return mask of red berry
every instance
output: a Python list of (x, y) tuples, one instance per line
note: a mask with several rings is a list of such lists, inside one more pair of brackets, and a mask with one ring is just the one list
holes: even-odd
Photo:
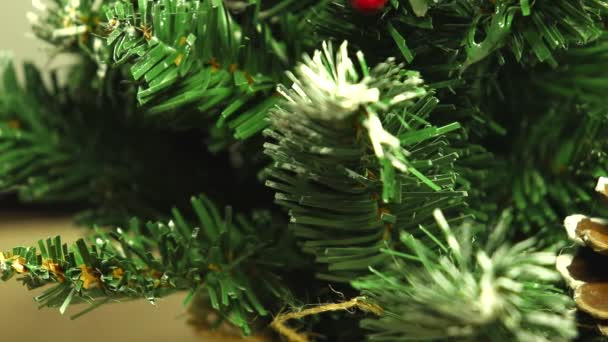
[(351, 5), (352, 3), (353, 8), (362, 12), (375, 12), (380, 10), (385, 6), (388, 1), (389, 0), (351, 0)]

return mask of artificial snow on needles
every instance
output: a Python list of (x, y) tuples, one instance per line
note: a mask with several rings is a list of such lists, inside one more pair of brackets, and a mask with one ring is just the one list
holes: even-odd
[[(355, 114), (362, 106), (379, 101), (380, 95), (379, 89), (369, 86), (368, 79), (364, 78), (360, 80), (352, 61), (348, 56), (348, 44), (345, 40), (341, 45), (334, 58), (331, 46), (327, 42), (323, 42), (323, 51), (316, 50), (312, 59), (306, 55), (303, 63), (296, 68), (297, 75), (288, 74), (294, 83), (292, 87), (301, 96), (306, 104), (314, 104), (314, 110), (310, 110), (308, 114), (314, 119), (327, 120), (342, 120)], [(304, 97), (310, 99), (305, 101)]]

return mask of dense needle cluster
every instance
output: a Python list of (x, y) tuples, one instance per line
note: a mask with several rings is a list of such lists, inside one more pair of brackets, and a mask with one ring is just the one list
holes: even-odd
[[(555, 256), (567, 242), (560, 226), (564, 217), (577, 211), (608, 218), (607, 206), (597, 206), (588, 191), (600, 177), (608, 177), (608, 105), (606, 0), (402, 0), (380, 1), (326, 0), (34, 0), (29, 18), (34, 35), (52, 45), (55, 52), (74, 54), (78, 62), (64, 70), (42, 72), (28, 63), (20, 81), (8, 51), (0, 55), (0, 189), (25, 203), (62, 203), (80, 208), (76, 221), (95, 230), (85, 239), (65, 244), (59, 237), (41, 240), (36, 247), (16, 247), (0, 254), (0, 272), (4, 281), (16, 276), (29, 288), (50, 287), (35, 300), (65, 314), (71, 303), (90, 302), (88, 311), (104, 303), (137, 298), (150, 300), (183, 291), (197, 321), (217, 316), (211, 327), (227, 323), (247, 334), (269, 331), (294, 339), (322, 336), (331, 341), (481, 340), (504, 341), (559, 341), (577, 338), (573, 301), (554, 270)], [(352, 305), (374, 313), (348, 311)]]

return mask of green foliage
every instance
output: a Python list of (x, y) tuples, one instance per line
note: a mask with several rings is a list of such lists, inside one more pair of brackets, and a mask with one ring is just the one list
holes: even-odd
[(343, 44), (335, 56), (329, 44), (297, 68), (297, 76), (291, 76), (295, 83), (291, 90), (282, 90), (286, 100), (270, 114), (272, 129), (264, 133), (277, 143), (265, 143), (265, 152), (275, 160), (273, 166), (267, 170), (267, 185), (276, 190), (275, 202), (289, 210), (292, 231), (303, 241), (303, 251), (316, 255), (316, 261), (328, 265), (329, 274), (323, 274), (324, 279), (345, 280), (371, 265), (377, 265), (387, 261), (379, 249), (391, 244), (394, 237), (420, 224), (430, 224), (432, 210), (439, 206), (457, 215), (464, 210), (462, 198), (467, 192), (456, 190), (458, 177), (452, 166), (458, 155), (448, 144), (445, 135), (459, 128), (458, 123), (436, 128), (425, 120), (438, 102), (420, 83), (417, 73), (408, 71), (390, 61), (368, 70), (362, 54), (358, 54), (361, 69), (356, 70)]
[[(91, 241), (67, 245), (58, 238), (41, 241), (37, 248), (17, 248), (0, 258), (0, 271), (5, 279), (18, 274), (28, 287), (53, 286), (36, 300), (64, 312), (70, 303), (89, 302), (94, 306), (113, 300), (160, 297), (182, 290), (199, 299), (249, 334), (254, 318), (263, 325), (284, 306), (334, 300), (329, 282), (350, 297), (367, 295), (387, 311), (384, 316), (362, 320), (371, 340), (567, 340), (575, 337), (568, 301), (554, 285), (553, 253), (562, 234), (557, 227), (563, 216), (578, 210), (600, 215), (586, 191), (598, 177), (607, 175), (606, 37), (604, 20), (608, 6), (606, 0), (391, 0), (377, 12), (360, 12), (347, 0), (57, 0), (34, 4), (40, 12), (28, 15), (36, 35), (54, 46), (53, 52), (71, 52), (81, 58), (68, 70), (64, 86), (52, 72), (50, 87), (33, 65), (25, 65), (25, 83), (18, 82), (9, 57), (0, 57), (0, 191), (16, 191), (25, 202), (77, 202), (90, 209), (79, 216), (101, 226), (135, 216), (154, 222), (142, 225), (136, 221), (110, 233), (98, 229)], [(327, 335), (329, 340), (358, 340), (363, 337), (354, 320), (331, 321), (337, 314), (301, 321), (299, 328)], [(203, 191), (219, 202), (246, 207), (271, 207), (272, 198), (289, 216), (289, 225), (278, 212), (256, 213), (251, 220), (227, 210), (223, 218), (206, 198), (194, 198), (190, 214), (183, 211), (191, 195)], [(466, 218), (477, 220), (452, 232), (437, 208), (454, 224)], [(321, 41), (345, 42), (336, 52), (329, 43), (308, 57)], [(505, 219), (495, 226), (483, 224), (494, 221), (505, 208)], [(175, 206), (170, 224), (162, 213)], [(253, 178), (258, 174), (270, 191)]]
[(11, 59), (8, 55), (4, 55), (1, 62), (3, 80), (0, 112), (2, 116), (1, 130), (2, 152), (2, 188), (7, 189), (18, 187), (22, 199), (27, 201), (40, 200), (81, 200), (90, 196), (90, 188), (87, 184), (100, 169), (94, 164), (80, 158), (88, 156), (87, 145), (91, 146), (91, 140), (96, 138), (93, 132), (86, 133), (85, 114), (79, 110), (66, 112), (61, 116), (57, 115), (68, 107), (69, 95), (54, 83), (53, 89), (46, 89), (41, 75), (33, 65), (27, 63), (24, 69), (26, 80), (24, 88), (18, 83)]
[(119, 228), (108, 233), (98, 229), (96, 234), (91, 237), (92, 244), (88, 246), (82, 238), (73, 244), (63, 244), (60, 237), (38, 241), (38, 247), (18, 247), (3, 255), (0, 266), (3, 280), (7, 280), (17, 274), (21, 276), (20, 280), (31, 289), (50, 284), (54, 285), (35, 298), (41, 306), (58, 307), (63, 314), (71, 303), (88, 302), (91, 306), (85, 312), (110, 301), (143, 298), (153, 303), (158, 298), (179, 291), (189, 291), (186, 302), (199, 292), (207, 296), (211, 306), (225, 319), (242, 329), (245, 334), (251, 333), (250, 323), (253, 316), (268, 316), (268, 308), (277, 298), (288, 299), (289, 293), (276, 276), (277, 268), (283, 266), (276, 259), (271, 267), (265, 261), (272, 246), (274, 232), (268, 228), (268, 219), (263, 212), (253, 216), (253, 220), (241, 215), (233, 216), (231, 208), (227, 208), (223, 218), (215, 206), (205, 197), (192, 198), (192, 204), (198, 220), (189, 223), (178, 210), (173, 209), (173, 219), (169, 223), (151, 222), (145, 224), (145, 234), (138, 220), (132, 220), (127, 231)]
[(608, 85), (607, 63), (608, 43), (608, 36), (604, 33), (601, 38), (591, 44), (580, 47), (575, 47), (561, 53), (558, 57), (559, 67), (554, 69), (541, 71), (533, 75), (532, 82), (543, 91), (551, 95), (577, 103), (589, 115), (597, 116), (601, 119), (606, 117), (606, 109), (605, 92)]
[(99, 48), (99, 43), (96, 47), (96, 36), (103, 34), (101, 25), (100, 11), (103, 0), (64, 0), (44, 1), (34, 0), (32, 3), (38, 11), (28, 13), (28, 17), (31, 23), (34, 34), (41, 39), (57, 47), (58, 50), (66, 51), (84, 51), (93, 57)]
[(605, 151), (608, 141), (606, 134), (606, 109), (601, 88), (606, 78), (603, 72), (603, 62), (604, 37), (588, 46), (569, 49), (556, 57), (559, 68), (542, 67), (522, 69), (519, 65), (506, 65), (496, 77), (496, 87), (480, 95), (481, 105), (504, 129), (503, 137), (493, 137), (490, 143), (485, 144), (500, 160), (494, 172), (500, 181), (488, 187), (486, 191), (493, 196), (491, 200), (503, 208), (512, 208), (516, 223), (514, 228), (526, 234), (539, 234), (540, 239), (550, 243), (561, 240), (557, 223), (570, 212), (593, 211), (601, 215), (603, 210), (594, 205), (592, 199), (584, 190), (592, 187), (597, 177), (608, 173), (608, 166)]
[(553, 223), (561, 220), (567, 212), (577, 212), (591, 209), (594, 205), (592, 197), (585, 193), (585, 189), (592, 187), (598, 177), (608, 172), (608, 160), (605, 155), (608, 141), (605, 137), (606, 120), (595, 117), (572, 105), (560, 108), (553, 108), (549, 112), (522, 125), (521, 134), (513, 136), (514, 152), (509, 161), (514, 167), (506, 168), (507, 178), (511, 178), (513, 183), (511, 197), (515, 207), (514, 214), (518, 223), (526, 233), (534, 232), (543, 234), (551, 239), (558, 238), (557, 228)]
[(276, 102), (271, 98), (261, 100), (260, 95), (274, 89), (274, 81), (267, 75), (283, 63), (270, 52), (275, 48), (279, 50), (268, 29), (257, 32), (248, 27), (237, 25), (220, 1), (145, 1), (141, 0), (136, 9), (131, 1), (118, 1), (105, 9), (108, 33), (107, 44), (112, 45), (114, 64), (129, 63), (130, 73), (135, 81), (141, 81), (137, 95), (138, 102), (146, 107), (143, 113), (148, 117), (162, 116), (163, 124), (179, 127), (204, 126), (211, 114), (216, 119), (218, 126), (228, 125), (238, 138), (246, 138), (258, 132), (265, 126), (263, 118), (266, 110)]
[[(208, 0), (169, 1), (151, 0), (84, 1), (61, 0), (54, 5), (42, 8), (48, 12), (41, 20), (36, 14), (31, 14), (35, 33), (40, 37), (56, 45), (75, 46), (98, 63), (99, 75), (103, 78), (108, 67), (121, 67), (137, 88), (137, 100), (142, 109), (137, 112), (144, 120), (159, 126), (179, 129), (210, 126), (211, 121), (218, 127), (209, 128), (214, 137), (223, 137), (221, 141), (213, 141), (214, 146), (225, 147), (232, 140), (220, 131), (228, 129), (236, 139), (246, 139), (258, 133), (266, 126), (264, 113), (277, 102), (270, 95), (294, 56), (293, 50), (298, 54), (301, 50), (299, 40), (285, 39), (295, 22), (289, 11), (297, 11), (305, 2), (299, 4), (292, 1), (265, 6), (260, 3), (243, 4)], [(278, 26), (283, 38), (291, 43), (289, 46), (273, 37)], [(278, 19), (282, 21), (271, 25), (268, 21)], [(237, 23), (234, 16), (240, 17)]]
[(201, 188), (204, 178), (196, 179), (202, 175), (212, 175), (203, 169), (200, 161), (192, 159), (186, 151), (203, 151), (202, 147), (192, 148), (190, 139), (183, 137), (179, 139), (167, 133), (140, 126), (129, 114), (129, 103), (121, 94), (103, 95), (104, 88), (112, 84), (98, 84), (89, 77), (95, 77), (90, 64), (80, 65), (81, 71), (70, 70), (68, 86), (59, 86), (55, 72), (51, 74), (51, 87), (46, 87), (44, 78), (35, 66), (26, 63), (24, 70), (25, 81), (23, 86), (18, 80), (10, 56), (4, 54), (1, 59), (0, 72), (2, 76), (0, 106), (0, 189), (7, 191), (18, 191), (20, 199), (26, 202), (63, 202), (85, 204), (92, 210), (87, 216), (98, 224), (117, 223), (135, 214), (151, 218), (158, 217), (167, 206), (182, 204), (179, 198), (186, 198)]
[(558, 272), (554, 269), (555, 254), (537, 249), (535, 239), (525, 240), (512, 245), (504, 243), (509, 226), (508, 212), (485, 239), (476, 239), (479, 228), (466, 223), (454, 232), (450, 228), (439, 210), (434, 213), (443, 234), (430, 236), (434, 243), (426, 243), (407, 233), (401, 234), (402, 249), (384, 249), (383, 253), (390, 259), (386, 270), (371, 269), (373, 274), (352, 284), (386, 310), (380, 318), (367, 318), (362, 321), (362, 327), (371, 330), (369, 341), (439, 340), (474, 341), (484, 340), (501, 341), (558, 341), (569, 340), (577, 335), (573, 315), (567, 311), (572, 306), (571, 299), (552, 284), (560, 278)]
[[(553, 65), (557, 64), (554, 58), (553, 51), (562, 50), (574, 44), (583, 44), (598, 38), (602, 32), (602, 16), (608, 9), (608, 2), (600, 0), (549, 0), (527, 1), (514, 0), (510, 1), (497, 1), (492, 14), (475, 13), (474, 17), (473, 26), (469, 33), (467, 40), (466, 53), (467, 57), (464, 63), (464, 68), (481, 60), (496, 50), (504, 47), (514, 55), (517, 61), (527, 63), (546, 62)], [(476, 35), (480, 29), (484, 36), (482, 41), (477, 40)]]
[(505, 63), (505, 52), (510, 52), (521, 64), (534, 64), (542, 61), (556, 66), (554, 52), (595, 40), (602, 34), (602, 17), (608, 9), (608, 2), (601, 0), (539, 0), (535, 1), (505, 0), (493, 1), (477, 0), (410, 1), (390, 1), (391, 6), (387, 6), (383, 16), (370, 18), (351, 9), (347, 0), (321, 3), (315, 10), (318, 15), (313, 21), (317, 34), (339, 40), (347, 39), (366, 52), (372, 47), (377, 51), (387, 51), (387, 43), (392, 42), (393, 49), (391, 54), (400, 56), (409, 63), (428, 65), (430, 61), (436, 71), (463, 71), (472, 65), (480, 62), (491, 56), (497, 56), (500, 63)]

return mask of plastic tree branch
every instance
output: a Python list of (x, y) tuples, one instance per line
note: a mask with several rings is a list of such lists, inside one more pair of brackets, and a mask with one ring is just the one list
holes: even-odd
[[(21, 200), (28, 202), (51, 202), (86, 203), (90, 205), (86, 221), (95, 220), (97, 224), (125, 222), (135, 214), (152, 219), (160, 217), (167, 206), (178, 205), (175, 199), (185, 195), (184, 203), (192, 193), (200, 190), (199, 181), (193, 179), (204, 173), (200, 162), (179, 155), (187, 141), (153, 129), (140, 127), (136, 121), (130, 118), (129, 106), (122, 95), (105, 93), (105, 84), (95, 83), (95, 74), (86, 76), (76, 70), (68, 69), (69, 79), (68, 85), (59, 85), (56, 73), (51, 73), (51, 86), (47, 87), (39, 70), (31, 64), (24, 64), (25, 82), (19, 82), (10, 54), (0, 56), (1, 93), (0, 104), (0, 190), (17, 191)], [(171, 163), (158, 163), (157, 152), (172, 157)]]
[[(518, 66), (509, 67), (500, 77), (503, 99), (496, 101), (491, 99), (490, 110), (502, 114), (493, 116), (508, 128), (503, 139), (511, 144), (508, 152), (502, 151), (500, 156), (505, 164), (496, 168), (495, 174), (503, 174), (502, 181), (490, 187), (488, 191), (498, 202), (502, 201), (513, 208), (512, 213), (516, 221), (515, 228), (523, 230), (525, 234), (538, 234), (539, 239), (552, 243), (561, 239), (555, 232), (554, 223), (571, 212), (594, 211), (602, 215), (607, 214), (605, 209), (595, 205), (585, 189), (591, 187), (597, 178), (608, 173), (608, 165), (605, 157), (607, 142), (605, 138), (606, 122), (606, 108), (601, 90), (607, 76), (603, 73), (604, 37), (584, 47), (574, 47), (556, 56), (557, 68), (540, 67), (524, 77), (512, 77), (519, 70)], [(502, 105), (516, 98), (521, 107), (512, 106), (506, 109)], [(527, 83), (535, 84), (532, 90), (524, 88)], [(504, 179), (508, 179), (509, 187), (504, 187)], [(540, 97), (547, 101), (537, 101)], [(494, 92), (491, 96), (500, 96)]]
[(560, 276), (553, 268), (556, 254), (536, 249), (534, 239), (522, 241), (510, 246), (504, 243), (504, 238), (509, 228), (509, 222), (505, 222), (506, 214), (485, 240), (478, 241), (473, 238), (480, 230), (476, 227), (466, 224), (457, 230), (451, 230), (441, 212), (437, 209), (434, 214), (442, 231), (441, 235), (432, 236), (433, 244), (424, 243), (407, 232), (401, 235), (402, 248), (382, 250), (392, 261), (386, 270), (371, 269), (373, 275), (352, 283), (386, 312), (379, 318), (367, 318), (362, 321), (362, 327), (372, 331), (370, 338), (385, 341), (420, 340), (444, 340), (469, 341), (490, 339), (517, 341), (543, 341), (568, 340), (576, 335), (573, 316), (564, 309), (571, 306), (569, 298), (561, 293), (553, 284)]
[[(557, 222), (573, 211), (608, 217), (605, 206), (596, 206), (587, 192), (597, 178), (608, 175), (606, 84), (606, 0), (387, 0), (361, 6), (350, 0), (33, 0), (36, 12), (28, 14), (35, 35), (52, 45), (52, 53), (68, 52), (80, 58), (65, 74), (65, 83), (52, 73), (49, 87), (31, 64), (24, 68), (25, 82), (19, 82), (9, 58), (0, 57), (0, 192), (16, 192), (24, 202), (78, 202), (89, 209), (84, 216), (99, 226), (122, 224), (109, 233), (99, 228), (91, 240), (65, 244), (59, 238), (44, 240), (34, 247), (18, 247), (0, 255), (2, 278), (18, 277), (29, 287), (50, 286), (36, 301), (66, 313), (71, 303), (88, 302), (92, 308), (107, 302), (141, 298), (150, 300), (179, 291), (189, 291), (198, 320), (210, 326), (216, 315), (248, 332), (270, 325), (284, 335), (301, 341), (306, 331), (324, 334), (328, 340), (422, 340), (561, 341), (576, 338), (571, 302), (555, 284), (554, 253), (564, 240)], [(220, 203), (271, 208), (247, 219), (228, 210), (223, 216), (206, 198), (189, 198), (202, 190)], [(343, 311), (356, 306), (384, 310), (382, 316), (343, 315)], [(335, 303), (282, 314), (284, 306), (300, 307), (313, 302)], [(336, 304), (330, 284), (354, 300)], [(477, 220), (454, 230), (449, 228), (464, 219)], [(123, 222), (134, 215), (153, 223)], [(162, 213), (174, 205), (171, 221)]]
[(357, 71), (349, 57), (344, 43), (334, 55), (331, 45), (324, 45), (323, 51), (317, 51), (312, 59), (308, 58), (296, 69), (297, 75), (289, 75), (294, 82), (291, 90), (279, 89), (286, 99), (270, 114), (272, 129), (264, 133), (277, 143), (265, 143), (265, 152), (274, 159), (274, 165), (266, 171), (269, 178), (265, 184), (277, 191), (275, 202), (289, 210), (292, 230), (303, 240), (303, 250), (316, 256), (317, 262), (328, 264), (330, 273), (322, 277), (335, 280), (348, 279), (346, 275), (386, 261), (384, 255), (378, 251), (391, 242), (398, 233), (428, 221), (433, 208), (442, 207), (458, 216), (465, 208), (462, 202), (465, 191), (457, 191), (455, 182), (458, 177), (451, 166), (458, 154), (450, 150), (444, 135), (459, 128), (458, 123), (436, 128), (424, 120), (437, 102), (427, 91), (416, 73), (407, 71), (390, 61), (368, 71), (363, 55), (358, 54), (361, 70)]
[[(593, 204), (592, 197), (585, 194), (584, 187), (592, 185), (597, 177), (608, 172), (608, 164), (605, 156), (606, 142), (602, 137), (607, 127), (604, 119), (581, 111), (574, 106), (563, 103), (559, 107), (553, 108), (535, 120), (535, 124), (527, 128), (521, 135), (514, 139), (521, 154), (515, 155), (517, 169), (507, 169), (513, 182), (512, 196), (515, 207), (513, 214), (523, 230), (529, 232), (536, 230), (550, 237), (553, 236), (550, 222), (558, 220), (569, 211), (589, 210), (593, 208), (605, 212)], [(551, 132), (545, 129), (551, 125)]]
[[(33, 12), (29, 15), (37, 35), (59, 46), (61, 39), (68, 39), (68, 47), (73, 41), (86, 54), (98, 63), (98, 73), (103, 79), (109, 67), (121, 67), (131, 77), (137, 87), (137, 100), (142, 108), (138, 113), (147, 121), (178, 129), (207, 126), (211, 119), (217, 127), (208, 130), (227, 129), (238, 139), (250, 138), (266, 127), (265, 114), (278, 100), (270, 95), (282, 76), (293, 51), (300, 51), (298, 40), (292, 40), (292, 46), (287, 46), (273, 37), (273, 31), (265, 20), (286, 15), (286, 11), (298, 9), (296, 4), (263, 10), (260, 3), (251, 3), (237, 11), (246, 13), (248, 21), (237, 23), (227, 7), (221, 1), (201, 0), (178, 1), (140, 0), (136, 1), (124, 0), (111, 1), (61, 0), (57, 5), (48, 7), (40, 3), (36, 3), (39, 10), (48, 11), (44, 18)], [(224, 147), (230, 141), (214, 142), (216, 146)], [(283, 25), (293, 25), (292, 19), (287, 19)]]
[[(87, 302), (92, 305), (85, 312), (104, 303), (120, 300), (142, 298), (154, 303), (155, 299), (179, 291), (189, 291), (186, 302), (195, 294), (200, 292), (207, 296), (212, 308), (218, 311), (222, 318), (241, 328), (246, 335), (251, 332), (249, 315), (267, 316), (268, 312), (260, 298), (271, 298), (275, 295), (288, 296), (286, 290), (274, 275), (265, 271), (264, 266), (256, 265), (261, 250), (268, 247), (270, 241), (261, 239), (259, 228), (266, 220), (252, 221), (238, 214), (233, 220), (232, 211), (228, 206), (224, 218), (206, 197), (192, 198), (192, 205), (198, 219), (196, 226), (188, 224), (179, 211), (173, 210), (173, 219), (167, 224), (151, 222), (143, 226), (136, 220), (132, 220), (128, 228), (124, 230), (119, 228), (107, 234), (100, 230), (90, 239), (94, 242), (91, 246), (81, 239), (70, 245), (62, 243), (60, 237), (39, 241), (38, 247), (18, 247), (9, 252), (0, 254), (0, 263), (3, 281), (19, 274), (21, 281), (31, 289), (50, 284), (54, 285), (35, 299), (41, 306), (58, 307), (61, 313), (65, 312), (71, 303)], [(248, 268), (256, 268), (257, 280), (250, 279)]]
[[(544, 0), (530, 1), (526, 0), (482, 1), (473, 0), (455, 1), (448, 0), (436, 1), (390, 1), (380, 21), (371, 25), (366, 19), (350, 9), (346, 0), (321, 4), (315, 9), (316, 17), (310, 20), (320, 33), (334, 39), (346, 39), (360, 48), (372, 48), (384, 50), (389, 42), (395, 46), (391, 53), (402, 57), (404, 61), (423, 66), (430, 61), (451, 72), (463, 72), (473, 65), (494, 56), (503, 65), (508, 51), (519, 62), (532, 65), (541, 62), (556, 65), (554, 52), (564, 50), (571, 45), (591, 42), (602, 34), (602, 17), (608, 9), (608, 2), (601, 0)], [(445, 56), (442, 60), (437, 60), (437, 54)]]
[[(92, 178), (90, 165), (83, 165), (77, 159), (79, 145), (64, 142), (61, 136), (67, 135), (66, 130), (78, 128), (73, 125), (65, 125), (69, 121), (78, 122), (78, 113), (67, 113), (60, 119), (54, 115), (63, 108), (60, 98), (65, 95), (58, 91), (48, 90), (43, 84), (42, 76), (33, 65), (26, 64), (24, 69), (26, 76), (25, 87), (19, 84), (10, 56), (4, 53), (0, 60), (0, 72), (3, 78), (1, 89), (3, 97), (0, 101), (0, 112), (1, 122), (0, 149), (2, 153), (2, 180), (0, 187), (6, 189), (19, 187), (21, 199), (32, 201), (44, 199), (57, 201), (82, 200), (90, 193), (86, 184)], [(66, 171), (72, 168), (72, 172)]]
[[(235, 32), (241, 32), (242, 37), (254, 37), (242, 31), (233, 21), (221, 2), (203, 1), (171, 1), (167, 4), (155, 1), (140, 1), (136, 11), (131, 2), (118, 1), (111, 7), (105, 9), (108, 33), (107, 42), (113, 48), (113, 60), (115, 64), (129, 63), (130, 72), (135, 81), (142, 81), (137, 97), (140, 104), (147, 104), (145, 111), (150, 117), (166, 113), (166, 122), (176, 126), (190, 126), (205, 119), (203, 113), (220, 105), (224, 108), (217, 123), (220, 127), (226, 120), (229, 126), (237, 131), (237, 136), (244, 138), (256, 133), (256, 129), (249, 129), (252, 123), (259, 126), (265, 108), (270, 107), (274, 101), (270, 98), (258, 106), (256, 110), (242, 111), (243, 117), (235, 114), (239, 109), (257, 99), (256, 94), (275, 87), (271, 79), (258, 73), (259, 69), (250, 68), (242, 69), (241, 62), (248, 59), (243, 52), (251, 49), (242, 49), (242, 44), (254, 44), (253, 40), (245, 43), (235, 39)], [(199, 113), (192, 117), (175, 116), (175, 110), (189, 105), (197, 108)], [(251, 131), (241, 136), (240, 131)]]
[(608, 76), (606, 72), (606, 56), (608, 52), (608, 36), (604, 33), (599, 39), (590, 44), (580, 47), (575, 47), (561, 53), (557, 59), (561, 67), (536, 74), (533, 81), (538, 87), (549, 94), (581, 103), (588, 108), (590, 115), (605, 116), (606, 104), (604, 100), (604, 93), (608, 84)]

